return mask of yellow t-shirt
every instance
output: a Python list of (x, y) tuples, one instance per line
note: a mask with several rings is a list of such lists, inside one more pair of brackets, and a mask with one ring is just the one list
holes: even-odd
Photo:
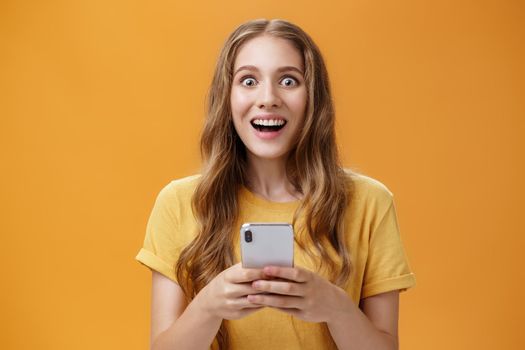
[[(403, 291), (415, 285), (415, 276), (410, 269), (400, 236), (393, 196), (387, 187), (375, 179), (355, 172), (350, 172), (355, 185), (352, 201), (345, 215), (345, 224), (352, 269), (348, 286), (346, 290), (350, 298), (358, 305), (360, 299), (388, 291), (397, 290)], [(139, 262), (177, 282), (174, 270), (174, 266), (182, 249), (194, 238), (196, 226), (191, 207), (191, 197), (201, 175), (195, 175), (172, 181), (159, 192), (147, 224), (145, 241), (136, 258)], [(326, 331), (326, 325), (322, 323), (306, 322), (271, 308), (264, 308), (242, 319), (227, 322), (231, 340), (231, 349), (336, 349), (335, 345)], [(243, 222), (291, 222), (299, 201), (283, 203), (277, 202), (270, 202), (242, 187), (239, 194), (240, 211), (235, 230), (237, 234)], [(315, 265), (295, 243), (294, 250), (294, 264), (315, 271)], [(234, 247), (236, 263), (240, 261), (239, 242)], [(327, 277), (325, 271), (317, 271), (321, 275)], [(332, 249), (331, 256), (338, 259)]]

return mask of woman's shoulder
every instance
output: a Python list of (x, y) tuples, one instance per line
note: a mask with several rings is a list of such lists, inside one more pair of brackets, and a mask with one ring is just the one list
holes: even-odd
[(161, 189), (159, 193), (159, 197), (174, 199), (189, 199), (193, 194), (201, 176), (201, 174), (195, 174), (179, 178), (173, 179), (163, 187)]
[(173, 190), (184, 190), (193, 189), (196, 187), (201, 176), (201, 174), (195, 174), (187, 176), (180, 178), (174, 179), (169, 182), (167, 186)]
[(388, 203), (392, 202), (394, 196), (391, 190), (381, 181), (368, 175), (366, 175), (353, 169), (348, 169), (344, 169), (346, 174), (352, 181), (352, 191), (354, 200), (359, 200), (367, 202), (377, 202)]

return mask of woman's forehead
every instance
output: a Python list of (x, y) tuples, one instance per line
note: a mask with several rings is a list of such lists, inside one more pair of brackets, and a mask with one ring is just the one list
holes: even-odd
[(289, 40), (267, 35), (252, 38), (241, 46), (237, 54), (234, 65), (234, 72), (245, 66), (249, 67), (253, 70), (266, 71), (276, 71), (285, 67), (295, 67), (298, 71), (303, 72), (303, 57), (299, 50)]

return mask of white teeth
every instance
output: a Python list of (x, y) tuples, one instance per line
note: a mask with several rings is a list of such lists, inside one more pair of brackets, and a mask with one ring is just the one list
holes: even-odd
[(280, 126), (285, 124), (285, 121), (283, 120), (275, 120), (261, 119), (257, 119), (252, 122), (256, 125), (267, 126)]

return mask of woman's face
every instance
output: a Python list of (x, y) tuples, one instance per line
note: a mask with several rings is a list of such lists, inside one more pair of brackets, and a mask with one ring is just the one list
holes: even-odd
[(305, 117), (307, 94), (304, 78), (304, 67), (301, 53), (288, 40), (265, 35), (251, 39), (242, 45), (234, 62), (233, 79), (231, 93), (231, 105), (234, 127), (246, 147), (249, 157), (272, 159), (284, 158), (294, 145), (294, 141)]

